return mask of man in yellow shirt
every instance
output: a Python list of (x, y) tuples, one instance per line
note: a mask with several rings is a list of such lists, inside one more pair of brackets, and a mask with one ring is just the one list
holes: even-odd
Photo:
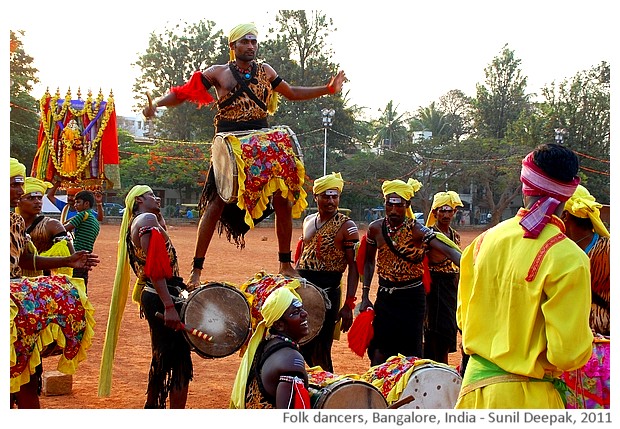
[(521, 179), (525, 205), (515, 217), (502, 222), (479, 236), (463, 251), (460, 267), (461, 272), (457, 298), (457, 324), (462, 331), (464, 352), (470, 356), (456, 408), (564, 408), (563, 397), (557, 390), (557, 378), (561, 373), (583, 367), (591, 355), (593, 337), (589, 325), (590, 299), (590, 265), (587, 256), (573, 241), (566, 237), (564, 224), (560, 219), (565, 204), (578, 185), (578, 157), (570, 150), (558, 144), (544, 144), (526, 156), (522, 162)]

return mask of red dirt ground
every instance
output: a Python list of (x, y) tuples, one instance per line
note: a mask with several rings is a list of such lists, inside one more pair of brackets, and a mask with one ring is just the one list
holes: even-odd
[[(86, 360), (80, 363), (77, 372), (73, 377), (72, 394), (60, 396), (41, 396), (41, 407), (48, 409), (138, 409), (143, 407), (150, 360), (150, 345), (147, 321), (140, 319), (137, 305), (128, 300), (121, 329), (114, 367), (111, 397), (101, 398), (97, 396), (98, 374), (108, 315), (108, 310), (115, 272), (119, 225), (104, 223), (94, 249), (102, 261), (90, 274), (89, 287), (89, 296), (95, 308), (95, 337)], [(277, 246), (274, 228), (265, 226), (250, 231), (246, 237), (246, 248), (241, 251), (223, 237), (214, 237), (207, 255), (202, 281), (228, 282), (241, 285), (262, 269), (271, 274), (277, 272)], [(234, 378), (240, 361), (237, 353), (224, 358), (205, 359), (193, 352), (194, 380), (190, 385), (187, 409), (227, 409)], [(188, 279), (197, 229), (196, 224), (186, 225), (169, 225), (169, 233), (176, 248), (181, 270), (181, 276)], [(333, 350), (334, 372), (339, 375), (364, 373), (369, 367), (369, 359), (356, 356), (347, 346), (346, 334), (342, 334), (340, 340), (334, 342)], [(482, 231), (461, 231), (463, 247)], [(44, 370), (55, 370), (58, 356), (43, 359)], [(450, 364), (455, 367), (460, 361), (460, 352), (450, 354)], [(293, 235), (295, 241), (302, 231), (295, 229)], [(361, 295), (361, 286), (358, 290), (358, 302)], [(377, 287), (375, 278), (372, 291)]]

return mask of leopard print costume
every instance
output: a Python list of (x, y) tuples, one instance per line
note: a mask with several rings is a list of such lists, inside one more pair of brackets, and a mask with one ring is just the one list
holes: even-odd
[[(459, 273), (459, 267), (453, 263), (447, 256), (444, 260), (438, 263), (429, 263), (429, 269), (431, 272), (452, 273)], [(448, 238), (450, 238), (456, 245), (460, 247), (460, 236), (457, 231), (450, 227), (449, 228), (449, 233)], [(436, 225), (431, 228), (438, 232), (442, 232)]]
[(299, 262), (298, 269), (317, 271), (321, 271), (338, 272), (342, 273), (346, 270), (347, 266), (344, 249), (339, 249), (335, 244), (335, 239), (338, 232), (344, 223), (348, 221), (349, 217), (341, 213), (337, 213), (319, 228), (309, 242), (304, 244), (304, 248)]
[(18, 214), (10, 211), (10, 236), (11, 240), (10, 247), (10, 274), (11, 278), (18, 278), (22, 276), (22, 272), (19, 266), (19, 259), (27, 241), (25, 229), (26, 230), (24, 219)]
[(587, 253), (590, 259), (591, 275), (592, 300), (590, 318), (590, 327), (598, 333), (605, 335), (610, 335), (610, 239), (607, 237), (600, 237)]
[[(215, 117), (215, 123), (217, 129), (217, 124), (221, 121), (237, 122), (250, 121), (267, 118), (267, 110), (255, 102), (244, 92), (236, 93), (240, 90), (241, 86), (238, 82), (234, 89), (222, 97), (218, 101), (218, 111)], [(248, 88), (266, 105), (272, 92), (272, 86), (261, 63), (256, 63), (256, 75), (248, 81)]]
[(407, 281), (421, 278), (423, 274), (423, 260), (426, 249), (426, 244), (421, 248), (415, 246), (413, 236), (415, 225), (415, 220), (406, 217), (404, 224), (395, 234), (392, 238), (395, 248), (408, 258), (411, 261), (405, 260), (394, 253), (386, 243), (377, 249), (377, 273), (380, 278), (396, 283), (400, 283)]

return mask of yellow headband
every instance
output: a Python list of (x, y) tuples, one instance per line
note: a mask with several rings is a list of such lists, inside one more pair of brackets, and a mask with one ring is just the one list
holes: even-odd
[(324, 192), (329, 189), (336, 188), (341, 192), (342, 192), (344, 184), (344, 180), (342, 178), (341, 173), (338, 172), (323, 176), (324, 177), (319, 178), (314, 181), (313, 192), (316, 195), (320, 194)]
[(595, 197), (591, 195), (587, 189), (583, 185), (578, 185), (577, 188), (573, 194), (565, 204), (565, 210), (576, 217), (581, 218), (589, 218), (594, 228), (595, 232), (604, 237), (609, 237), (610, 235), (600, 217), (600, 209), (603, 205), (595, 201)]
[(434, 195), (433, 202), (426, 224), (426, 226), (430, 226), (434, 225), (437, 219), (433, 211), (435, 209), (447, 205), (454, 209), (458, 206), (463, 207), (463, 205), (459, 196), (456, 192), (452, 191), (448, 191), (446, 192), (439, 192)]
[(21, 163), (15, 158), (10, 157), (10, 177), (21, 176), (25, 177), (26, 175), (26, 169), (25, 165)]
[[(400, 196), (405, 200), (410, 201), (418, 190), (421, 189), (422, 185), (418, 180), (409, 178), (406, 183), (403, 181), (398, 179), (390, 181), (384, 181), (382, 185), (382, 190), (384, 197), (391, 193), (395, 193)], [(406, 216), (413, 219), (414, 217), (413, 211), (412, 211), (410, 205), (406, 212)]]
[(45, 195), (46, 191), (53, 186), (50, 182), (44, 181), (34, 177), (26, 177), (25, 182), (24, 190), (24, 194), (29, 194), (33, 193), (38, 192)]
[[(254, 36), (258, 36), (258, 31), (254, 23), (247, 23), (243, 24), (240, 24), (236, 26), (230, 31), (228, 41), (229, 45), (235, 42), (240, 39), (247, 34), (253, 34)], [(234, 61), (235, 59), (234, 49), (230, 49), (230, 60)]]

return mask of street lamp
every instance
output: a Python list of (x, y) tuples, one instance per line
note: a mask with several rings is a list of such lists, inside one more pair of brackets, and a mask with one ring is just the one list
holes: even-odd
[(324, 129), (324, 150), (323, 171), (323, 175), (326, 176), (326, 167), (327, 145), (327, 133), (328, 129), (332, 126), (335, 113), (334, 109), (323, 108), (321, 111), (322, 117), (322, 122)]

